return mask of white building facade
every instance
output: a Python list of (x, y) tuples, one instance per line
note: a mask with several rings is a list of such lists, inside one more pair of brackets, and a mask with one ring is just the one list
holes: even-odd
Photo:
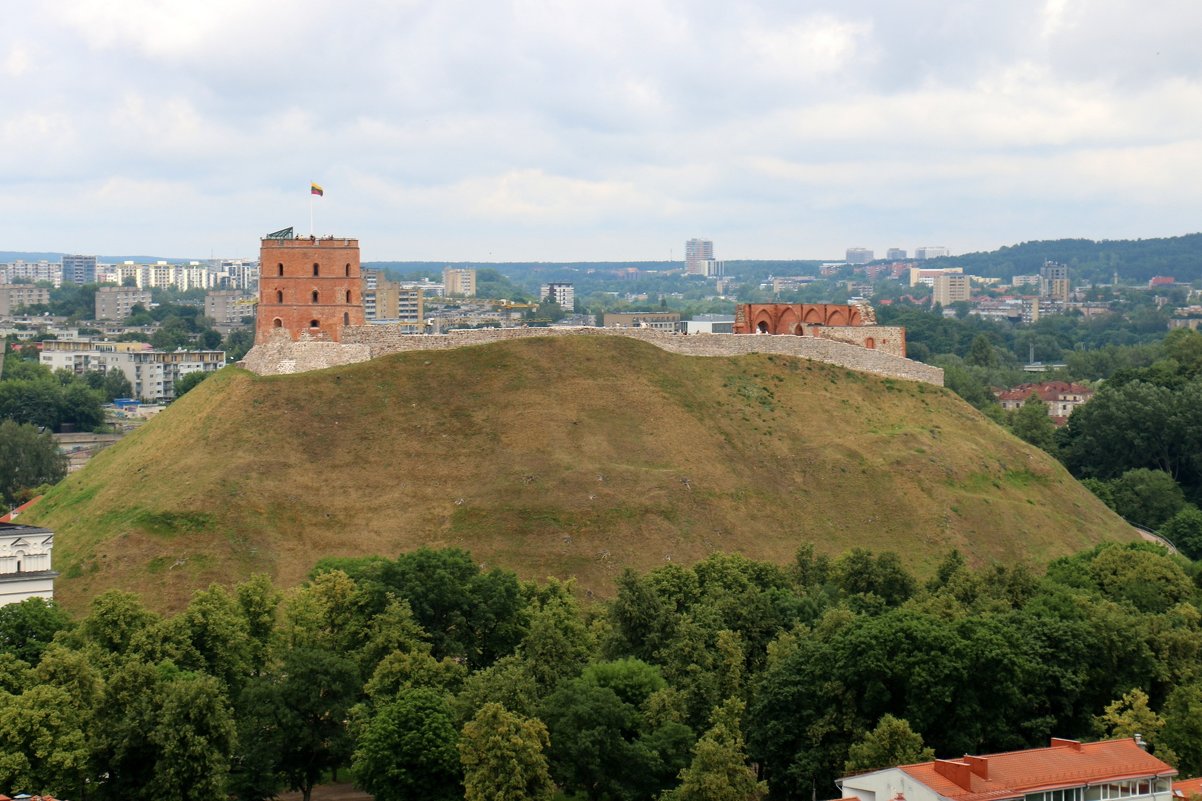
[(58, 573), (52, 570), (51, 555), (53, 544), (53, 532), (43, 528), (5, 523), (0, 523), (0, 606), (20, 602), (33, 597), (53, 600), (53, 582)]

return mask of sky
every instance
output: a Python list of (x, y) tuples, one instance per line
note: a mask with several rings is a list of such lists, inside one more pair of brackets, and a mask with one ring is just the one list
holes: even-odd
[[(1202, 4), (1194, 0), (855, 0), (774, 2), (627, 0), (57, 0), (0, 2), (0, 249), (183, 257), (256, 256), (261, 235), (288, 226), (309, 234), (311, 206), (317, 233), (359, 237), (364, 260), (545, 261), (682, 259), (686, 238), (710, 238), (718, 259), (839, 259), (847, 248), (945, 246), (956, 254), (1037, 239), (1157, 237), (1202, 231)], [(323, 185), (325, 197), (310, 198), (310, 181)]]

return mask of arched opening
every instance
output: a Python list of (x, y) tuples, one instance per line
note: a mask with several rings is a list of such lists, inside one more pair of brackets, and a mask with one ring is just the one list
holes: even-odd
[(277, 317), (273, 319), (273, 328), (282, 328), (282, 319)]
[(281, 304), (285, 301), (283, 300), (284, 296), (282, 290), (277, 290), (276, 295), (276, 303)]
[(311, 297), (312, 303), (317, 304), (319, 301), (319, 294), (318, 290), (312, 290)]
[(16, 554), (16, 572), (22, 572), (22, 560), (25, 555), (23, 551), (18, 551)]
[(876, 345), (875, 341), (872, 337), (868, 337), (865, 341), (865, 347), (869, 349), (875, 349)]
[(346, 262), (345, 269), (345, 277), (349, 277), (350, 275), (350, 264)]
[(309, 323), (309, 328), (316, 329), (320, 327), (318, 320), (312, 319)]
[(834, 326), (843, 326), (847, 325), (845, 315), (840, 311), (836, 310), (831, 312), (826, 322), (827, 325)]
[(343, 319), (343, 324), (345, 325), (349, 325), (350, 323), (349, 314), (348, 312), (344, 312)]
[(283, 275), (284, 277), (284, 266), (282, 263), (278, 263), (278, 276), (282, 277)]
[(346, 293), (346, 303), (350, 304), (351, 302), (352, 304), (352, 294), (351, 290), (347, 290)]
[(764, 334), (768, 333), (769, 327), (766, 321), (761, 320), (757, 325), (757, 333)]
[(315, 277), (319, 276), (319, 264), (314, 262), (313, 267), (313, 276)]
[(795, 329), (794, 333), (799, 336), (804, 336), (804, 329), (802, 325), (798, 324)]

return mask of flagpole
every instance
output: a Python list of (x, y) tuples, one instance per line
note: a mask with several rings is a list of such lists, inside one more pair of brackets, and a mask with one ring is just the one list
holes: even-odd
[(312, 199), (313, 195), (312, 188), (310, 194), (310, 229), (311, 239), (314, 235), (314, 208)]

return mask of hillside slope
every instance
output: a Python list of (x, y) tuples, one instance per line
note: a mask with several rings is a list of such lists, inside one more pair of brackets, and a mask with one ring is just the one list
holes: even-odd
[(784, 563), (805, 541), (830, 554), (856, 546), (897, 550), (911, 567), (925, 573), (953, 546), (974, 561), (1044, 560), (1109, 539), (1134, 539), (1134, 533), (1049, 457), (1012, 437), (945, 389), (889, 380), (787, 357), (689, 358), (623, 338), (558, 338), (510, 342), (450, 351), (400, 354), (356, 365), (299, 375), (261, 377), (233, 368), (223, 370), (58, 486), (23, 520), (55, 529), (59, 598), (78, 609), (93, 595), (114, 586), (139, 591), (157, 608), (177, 607), (195, 587), (266, 571), (284, 584), (300, 581), (321, 555), (393, 554), (422, 545), (465, 547), (480, 561), (510, 568), (527, 577), (577, 576), (584, 591), (608, 595), (614, 578), (626, 565), (646, 570), (669, 561), (692, 562), (717, 549)]

